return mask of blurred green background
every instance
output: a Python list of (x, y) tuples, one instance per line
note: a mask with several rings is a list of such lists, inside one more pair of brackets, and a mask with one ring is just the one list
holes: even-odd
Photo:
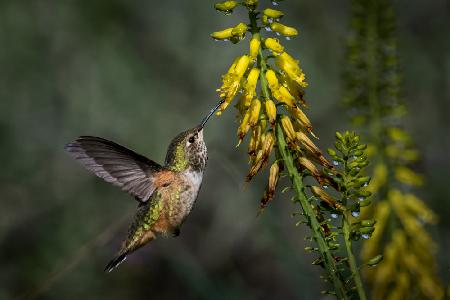
[[(320, 269), (309, 264), (314, 257), (303, 250), (308, 229), (295, 226), (290, 214), (294, 209), (287, 196), (278, 194), (273, 204), (259, 219), (255, 217), (266, 178), (260, 175), (250, 184), (242, 183), (248, 167), (244, 146), (236, 150), (234, 111), (230, 110), (210, 122), (206, 131), (206, 139), (209, 151), (209, 165), (196, 206), (178, 238), (161, 239), (133, 255), (112, 274), (103, 274), (103, 268), (119, 247), (136, 204), (132, 198), (87, 172), (67, 156), (62, 146), (79, 135), (97, 135), (116, 141), (162, 163), (169, 140), (177, 133), (195, 125), (218, 99), (215, 90), (220, 84), (220, 78), (235, 57), (247, 50), (247, 42), (235, 45), (210, 40), (209, 32), (236, 24), (246, 16), (240, 11), (228, 17), (214, 11), (212, 1), (42, 0), (38, 1), (4, 0), (0, 2), (0, 154), (2, 167), (0, 178), (0, 299), (317, 299), (325, 284), (319, 279)], [(399, 49), (403, 74), (403, 91), (410, 113), (405, 122), (423, 154), (420, 170), (425, 174), (427, 185), (420, 192), (441, 218), (440, 223), (430, 230), (441, 248), (438, 257), (440, 275), (444, 283), (449, 283), (450, 216), (450, 133), (450, 0), (397, 1)], [(280, 7), (287, 13), (285, 22), (300, 29), (300, 36), (285, 45), (300, 60), (310, 85), (306, 93), (311, 108), (309, 112), (323, 148), (332, 143), (334, 131), (349, 128), (340, 101), (349, 5), (347, 1), (284, 1)]]

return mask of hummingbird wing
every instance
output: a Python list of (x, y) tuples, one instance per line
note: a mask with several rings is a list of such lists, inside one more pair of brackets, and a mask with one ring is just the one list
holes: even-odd
[(141, 202), (146, 202), (150, 198), (157, 186), (156, 173), (166, 170), (161, 165), (125, 147), (111, 141), (102, 138), (90, 136), (81, 136), (73, 142), (66, 145), (65, 148), (73, 158), (83, 165), (87, 169), (93, 172), (97, 176), (129, 193)]

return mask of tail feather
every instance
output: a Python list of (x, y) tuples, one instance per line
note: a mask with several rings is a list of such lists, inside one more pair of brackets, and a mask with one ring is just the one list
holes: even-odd
[(109, 273), (110, 272), (120, 265), (120, 264), (126, 260), (127, 256), (128, 253), (126, 252), (124, 253), (119, 255), (112, 259), (107, 265), (104, 270), (104, 271)]

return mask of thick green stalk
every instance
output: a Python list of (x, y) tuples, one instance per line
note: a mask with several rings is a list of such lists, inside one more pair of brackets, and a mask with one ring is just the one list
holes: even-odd
[(302, 178), (294, 164), (292, 155), (287, 146), (281, 126), (277, 124), (277, 141), (279, 149), (278, 149), (283, 161), (285, 167), (291, 179), (292, 185), (296, 193), (295, 202), (299, 203), (312, 231), (313, 237), (317, 244), (318, 250), (323, 258), (323, 262), (332, 283), (338, 299), (348, 299), (343, 282), (340, 277), (336, 263), (325, 239), (322, 229), (311, 204), (308, 199), (304, 190)]

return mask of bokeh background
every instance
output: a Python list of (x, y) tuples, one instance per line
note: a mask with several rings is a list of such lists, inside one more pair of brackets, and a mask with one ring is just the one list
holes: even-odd
[[(218, 99), (215, 90), (220, 84), (220, 75), (225, 72), (235, 56), (247, 50), (247, 42), (235, 45), (211, 41), (209, 32), (238, 23), (246, 16), (239, 12), (227, 17), (214, 11), (212, 1), (41, 0), (37, 1), (2, 0), (0, 7), (0, 299), (317, 299), (325, 284), (319, 279), (320, 269), (311, 265), (312, 256), (303, 250), (307, 228), (294, 227), (295, 220), (289, 216), (295, 209), (286, 195), (277, 195), (273, 204), (260, 218), (256, 217), (259, 200), (265, 185), (265, 176), (259, 176), (250, 184), (242, 183), (248, 167), (244, 147), (236, 150), (234, 111), (230, 110), (209, 123), (206, 136), (210, 159), (203, 187), (194, 210), (184, 225), (179, 238), (161, 239), (133, 255), (112, 274), (103, 274), (103, 268), (119, 247), (136, 205), (132, 198), (84, 170), (64, 153), (63, 145), (79, 135), (96, 135), (115, 140), (162, 163), (169, 142), (177, 133), (195, 125)], [(410, 113), (405, 122), (423, 155), (420, 169), (425, 175), (428, 185), (420, 191), (429, 204), (440, 216), (440, 223), (430, 230), (441, 248), (437, 257), (443, 283), (449, 283), (450, 216), (450, 117), (450, 4), (448, 0), (395, 0), (398, 18), (399, 49), (403, 74), (403, 91)], [(309, 112), (323, 148), (333, 143), (334, 131), (349, 128), (340, 100), (349, 9), (349, 1), (286, 1), (280, 6), (287, 14), (285, 22), (300, 29), (300, 36), (287, 44), (288, 50), (300, 59), (310, 85), (306, 93), (311, 108)]]

